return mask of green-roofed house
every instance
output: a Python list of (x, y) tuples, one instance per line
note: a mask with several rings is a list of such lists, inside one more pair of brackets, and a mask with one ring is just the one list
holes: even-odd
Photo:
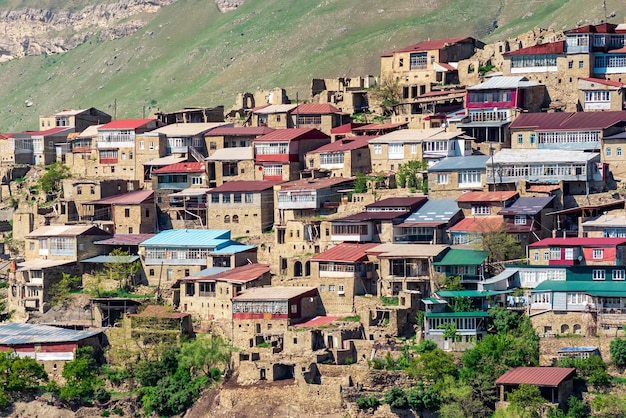
[(478, 283), (484, 281), (485, 265), (488, 254), (486, 251), (476, 250), (450, 248), (440, 259), (433, 262), (434, 269), (438, 277), (442, 279), (451, 276), (459, 276), (466, 288), (476, 289)]

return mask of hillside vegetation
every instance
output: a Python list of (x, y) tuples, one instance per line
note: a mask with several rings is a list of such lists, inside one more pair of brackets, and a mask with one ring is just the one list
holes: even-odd
[[(110, 41), (99, 41), (96, 35), (67, 53), (18, 59), (0, 65), (0, 133), (37, 128), (38, 115), (53, 113), (61, 109), (94, 106), (118, 117), (141, 117), (143, 107), (170, 111), (186, 106), (232, 106), (236, 92), (281, 86), (293, 97), (298, 90), (301, 98), (308, 97), (310, 78), (378, 74), (380, 54), (426, 39), (468, 35), (487, 41), (513, 36), (538, 26), (557, 29), (574, 26), (580, 21), (597, 22), (605, 16), (601, 1), (591, 5), (586, 0), (399, 0), (392, 2), (369, 0), (249, 0), (238, 9), (227, 13), (220, 13), (214, 3), (203, 0), (179, 0), (154, 14), (148, 24), (133, 35)], [(37, 8), (59, 4), (69, 10), (80, 10), (81, 6), (94, 3), (87, 0), (50, 1), (37, 2)], [(27, 7), (33, 1), (19, 0), (0, 0), (0, 8)], [(607, 0), (607, 12), (618, 10), (618, 0)], [(619, 14), (613, 21), (622, 21)]]

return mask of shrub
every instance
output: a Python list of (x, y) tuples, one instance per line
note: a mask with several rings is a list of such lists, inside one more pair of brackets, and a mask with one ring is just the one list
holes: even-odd
[(379, 399), (373, 396), (368, 396), (370, 397), (363, 397), (359, 398), (356, 400), (356, 404), (359, 409), (369, 409), (371, 408), (376, 409), (381, 403)]
[(396, 387), (392, 387), (385, 393), (384, 398), (384, 402), (389, 405), (393, 408), (406, 408), (408, 405), (406, 394), (402, 388)]
[(614, 364), (618, 367), (626, 367), (626, 340), (619, 338), (614, 338), (610, 343), (610, 350), (611, 358)]

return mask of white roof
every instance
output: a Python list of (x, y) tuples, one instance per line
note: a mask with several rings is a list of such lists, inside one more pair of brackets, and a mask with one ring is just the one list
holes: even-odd
[(151, 132), (164, 134), (169, 137), (176, 136), (191, 136), (203, 134), (212, 129), (222, 126), (233, 126), (233, 124), (231, 123), (218, 122), (220, 123), (181, 123), (171, 124), (154, 130)]
[(445, 245), (413, 244), (398, 244), (386, 243), (366, 250), (367, 253), (371, 253), (378, 254), (378, 258), (408, 258), (412, 257), (416, 258), (433, 257), (439, 254), (449, 246)]
[(231, 161), (250, 160), (254, 160), (253, 147), (234, 147), (232, 148), (224, 148), (216, 150), (210, 157), (206, 158), (207, 161)]
[(199, 187), (195, 188), (191, 188), (183, 189), (182, 191), (174, 193), (167, 195), (170, 197), (176, 197), (199, 196), (207, 194), (209, 190), (209, 188)]
[[(27, 238), (48, 237), (56, 237), (54, 236), (65, 237), (78, 236), (92, 229), (98, 230), (98, 228), (91, 225), (49, 225), (47, 226), (42, 226), (36, 229), (30, 233), (26, 235)], [(104, 231), (102, 231), (104, 236)]]
[(184, 162), (188, 159), (185, 157), (180, 157), (173, 155), (163, 157), (154, 159), (144, 163), (143, 165), (146, 166), (165, 166), (181, 162)]
[(98, 125), (92, 125), (88, 127), (78, 135), (78, 138), (94, 138), (98, 136), (98, 128), (102, 126), (102, 124)]
[(279, 105), (271, 105), (257, 110), (253, 113), (260, 114), (286, 113), (294, 109), (299, 105), (296, 104), (283, 104)]
[(37, 270), (42, 269), (60, 266), (62, 265), (75, 263), (74, 261), (62, 260), (33, 259), (25, 262), (18, 263), (18, 267), (17, 271)]
[(622, 227), (626, 226), (626, 214), (621, 213), (615, 214), (609, 212), (605, 215), (601, 215), (594, 219), (583, 222), (582, 227)]
[[(599, 154), (580, 151), (562, 150), (534, 149), (504, 149), (493, 155), (493, 164), (521, 163), (557, 163), (561, 162), (580, 163), (585, 163), (595, 159), (599, 159)], [(491, 158), (486, 163), (487, 166), (491, 166)]]
[[(461, 134), (461, 132), (454, 133), (450, 132), (446, 133), (443, 128), (430, 128), (428, 129), (403, 129), (395, 131), (389, 133), (373, 139), (369, 141), (370, 144), (377, 143), (384, 143), (399, 142), (403, 143), (414, 142), (420, 142), (431, 138), (440, 134), (446, 134), (450, 135), (449, 138), (455, 137)], [(446, 138), (437, 137), (437, 139), (444, 139)]]
[(525, 88), (539, 85), (537, 82), (529, 81), (526, 77), (520, 76), (500, 76), (496, 77), (492, 77), (487, 81), (477, 85), (472, 86), (467, 88), (467, 90), (501, 89)]

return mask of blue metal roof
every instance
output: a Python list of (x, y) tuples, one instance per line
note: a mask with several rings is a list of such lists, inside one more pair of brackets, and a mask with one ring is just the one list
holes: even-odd
[(34, 324), (14, 323), (0, 324), (0, 345), (14, 345), (31, 344), (52, 343), (75, 342), (100, 334), (103, 330), (76, 331), (58, 327)]
[(600, 349), (596, 346), (590, 346), (586, 347), (582, 346), (584, 347), (563, 347), (558, 350), (558, 352), (591, 352), (599, 350)]
[(230, 241), (230, 230), (216, 230), (194, 229), (174, 229), (162, 231), (153, 237), (143, 241), (140, 245), (144, 246), (181, 247), (191, 247), (195, 248), (210, 247), (215, 247), (224, 242), (224, 240)]
[(91, 258), (79, 261), (82, 263), (94, 263), (98, 264), (111, 263), (131, 263), (138, 260), (140, 256), (116, 256), (104, 255), (100, 255)]
[(227, 254), (231, 254), (248, 251), (257, 247), (252, 246), (240, 244), (232, 240), (231, 245), (230, 245), (217, 249), (211, 252), (212, 255)]
[(487, 155), (469, 155), (471, 156), (449, 157), (443, 159), (433, 166), (428, 168), (428, 172), (444, 172), (474, 169), (486, 169), (486, 162), (490, 157)]
[(540, 197), (521, 197), (509, 207), (502, 209), (499, 213), (502, 215), (535, 215), (542, 211), (554, 198), (554, 196), (548, 196), (544, 197), (538, 196)]
[(460, 210), (455, 199), (429, 199), (424, 205), (407, 217), (404, 221), (406, 223), (430, 223), (437, 222), (446, 223), (457, 214)]
[(211, 268), (204, 269), (196, 273), (191, 274), (191, 276), (208, 276), (221, 273), (225, 271), (231, 269), (228, 267), (209, 267)]

